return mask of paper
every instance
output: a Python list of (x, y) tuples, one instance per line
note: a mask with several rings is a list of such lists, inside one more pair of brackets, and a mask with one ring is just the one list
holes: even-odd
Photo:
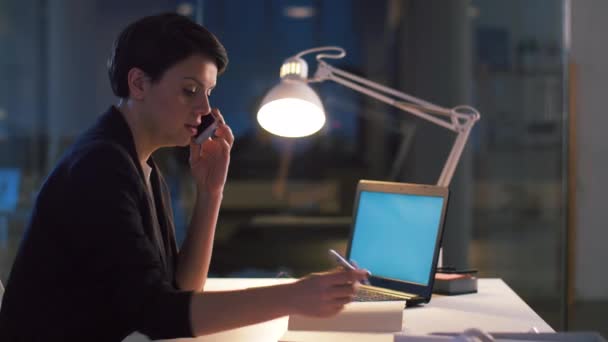
[(403, 320), (403, 314), (405, 306), (405, 301), (385, 301), (381, 302), (353, 302), (346, 304), (343, 310), (335, 316), (327, 318), (316, 318), (293, 315), (289, 318), (288, 330), (336, 331), (365, 332), (397, 332), (402, 330)]
[(547, 333), (511, 333), (507, 332), (499, 333), (486, 333), (479, 329), (473, 328), (457, 333), (443, 333), (440, 335), (411, 335), (400, 333), (394, 335), (394, 342), (434, 342), (457, 341), (484, 341), (489, 340), (499, 342), (517, 342), (519, 341), (536, 342), (606, 342), (598, 332), (569, 332)]

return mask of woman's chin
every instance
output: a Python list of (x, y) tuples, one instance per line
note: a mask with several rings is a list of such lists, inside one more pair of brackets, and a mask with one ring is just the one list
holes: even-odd
[(178, 144), (175, 144), (180, 147), (186, 147), (190, 145), (194, 140), (194, 136), (185, 136), (181, 139), (180, 140)]
[(193, 140), (193, 138), (185, 139), (186, 138), (182, 138), (178, 140), (173, 140), (173, 142), (169, 144), (165, 145), (165, 147), (188, 147)]

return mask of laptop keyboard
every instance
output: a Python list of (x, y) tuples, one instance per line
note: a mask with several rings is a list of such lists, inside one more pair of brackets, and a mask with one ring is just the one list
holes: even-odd
[(409, 299), (405, 296), (402, 296), (385, 293), (364, 288), (360, 287), (357, 291), (353, 300), (358, 302), (377, 301), (403, 301)]

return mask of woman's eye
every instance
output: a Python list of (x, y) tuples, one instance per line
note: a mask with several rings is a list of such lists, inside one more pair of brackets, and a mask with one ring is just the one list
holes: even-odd
[(196, 94), (198, 90), (197, 88), (187, 88), (183, 90), (186, 95), (191, 96), (192, 96)]

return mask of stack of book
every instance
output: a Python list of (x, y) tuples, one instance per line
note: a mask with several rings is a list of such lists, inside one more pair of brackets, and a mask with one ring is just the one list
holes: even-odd
[(403, 310), (405, 306), (405, 301), (389, 301), (387, 302), (353, 302), (345, 305), (344, 310), (335, 316), (326, 318), (317, 318), (295, 315), (289, 316), (288, 330), (279, 341), (284, 342), (314, 341), (318, 342), (331, 341), (347, 341), (352, 342), (359, 341), (392, 342), (394, 333), (402, 331), (403, 325)]

